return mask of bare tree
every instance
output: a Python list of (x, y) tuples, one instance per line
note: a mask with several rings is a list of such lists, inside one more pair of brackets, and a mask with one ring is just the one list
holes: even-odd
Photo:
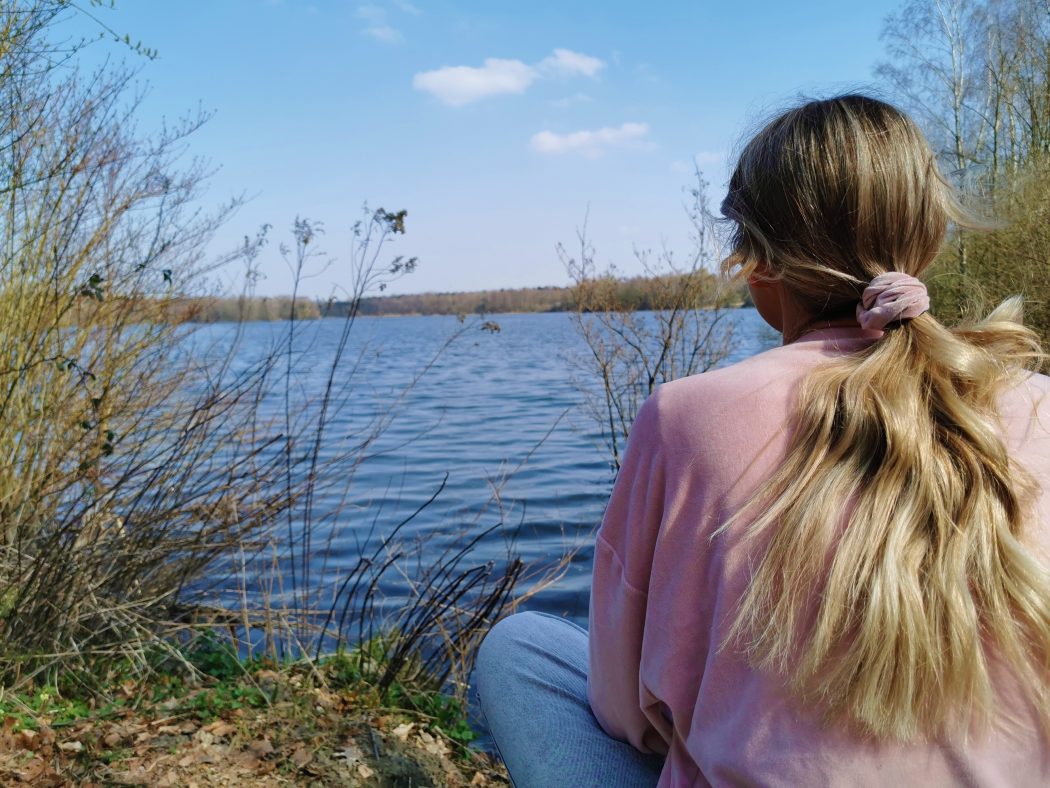
[(876, 70), (925, 127), (948, 169), (966, 190), (979, 192), (984, 210), (989, 210), (1007, 224), (988, 236), (957, 231), (951, 251), (942, 254), (932, 272), (931, 282), (942, 317), (955, 320), (1006, 296), (1022, 292), (1029, 302), (1029, 323), (1050, 337), (1046, 307), (1045, 261), (1050, 258), (1044, 226), (1048, 208), (1045, 184), (1050, 146), (1050, 2), (1046, 0), (907, 0), (901, 10), (887, 18), (883, 33), (888, 59)]
[(1002, 171), (1014, 172), (1032, 158), (1048, 153), (1050, 141), (1050, 7), (1046, 0), (908, 0), (899, 11), (887, 17), (882, 34), (888, 58), (875, 71), (920, 119), (950, 170), (960, 177), (973, 168), (983, 175), (985, 184), (993, 189)]

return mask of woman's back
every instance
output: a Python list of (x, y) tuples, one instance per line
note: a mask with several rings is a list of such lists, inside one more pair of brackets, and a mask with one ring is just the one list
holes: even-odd
[[(836, 327), (809, 333), (792, 343), (722, 370), (666, 384), (645, 405), (633, 430), (628, 453), (598, 537), (591, 611), (589, 696), (596, 715), (606, 731), (643, 749), (669, 753), (660, 784), (683, 785), (726, 782), (776, 785), (929, 783), (1039, 785), (1050, 783), (1050, 754), (1039, 728), (1039, 715), (1002, 671), (992, 667), (996, 693), (990, 731), (904, 744), (876, 740), (841, 720), (825, 726), (825, 707), (799, 699), (774, 672), (754, 669), (737, 649), (722, 647), (766, 545), (744, 537), (750, 520), (739, 518), (719, 533), (785, 460), (800, 385), (816, 367), (876, 343), (883, 332)], [(1002, 438), (1011, 457), (1042, 486), (1024, 540), (1049, 568), (1050, 540), (1050, 378), (1033, 374), (1001, 394)], [(817, 599), (813, 588), (795, 588), (801, 616), (812, 619)]]

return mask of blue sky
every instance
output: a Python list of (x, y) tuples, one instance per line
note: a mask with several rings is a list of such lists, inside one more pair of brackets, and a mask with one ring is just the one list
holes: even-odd
[[(213, 203), (242, 192), (250, 199), (213, 242), (216, 253), (267, 222), (276, 228), (263, 260), (262, 294), (290, 292), (290, 278), (276, 251), (296, 215), (324, 222), (323, 246), (333, 257), (346, 259), (349, 229), (363, 205), (408, 210), (407, 233), (392, 251), (420, 257), (419, 269), (387, 292), (445, 291), (565, 284), (568, 279), (554, 246), (573, 242), (584, 217), (599, 260), (635, 273), (632, 249), (686, 249), (688, 225), (683, 205), (694, 159), (709, 177), (712, 201), (720, 201), (731, 151), (761, 118), (796, 97), (873, 86), (883, 18), (898, 6), (897, 0), (790, 2), (622, 2), (618, 0), (178, 0), (118, 0), (115, 10), (94, 10), (107, 25), (159, 51), (155, 61), (129, 58), (151, 90), (142, 108), (143, 127), (199, 107), (215, 115), (191, 140), (191, 151), (216, 165), (206, 198)], [(346, 284), (346, 268), (337, 264), (306, 283), (307, 293), (326, 296), (334, 284)]]

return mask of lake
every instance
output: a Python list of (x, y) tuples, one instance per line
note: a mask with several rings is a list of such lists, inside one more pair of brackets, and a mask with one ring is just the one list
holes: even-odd
[[(530, 565), (547, 565), (574, 547), (578, 550), (562, 580), (528, 600), (527, 607), (568, 617), (580, 623), (586, 620), (593, 533), (601, 518), (613, 479), (609, 454), (597, 426), (584, 411), (581, 387), (596, 386), (575, 363), (586, 349), (567, 313), (493, 315), (485, 318), (500, 325), (497, 333), (481, 330), (478, 321), (462, 324), (453, 316), (358, 318), (348, 338), (344, 361), (335, 378), (340, 395), (321, 447), (321, 459), (331, 462), (316, 499), (310, 568), (313, 583), (336, 585), (360, 554), (369, 534), (383, 534), (429, 500), (440, 489), (441, 493), (403, 528), (404, 538), (425, 540), (426, 551), (436, 551), (463, 537), (464, 530), (505, 524), (477, 546), (475, 560), (500, 559), (513, 538), (513, 547)], [(291, 373), (294, 418), (308, 420), (325, 383), (345, 323), (330, 319), (298, 324)], [(767, 328), (752, 308), (729, 312), (737, 342), (730, 362), (779, 344), (779, 336)], [(284, 323), (246, 323), (237, 356), (245, 365), (265, 352), (288, 328)], [(221, 324), (197, 328), (197, 341), (222, 343), (235, 327)], [(389, 420), (361, 459), (353, 450), (389, 408)], [(276, 391), (262, 401), (263, 415), (284, 418), (284, 396)], [(393, 578), (382, 591), (391, 605), (397, 604), (404, 591)]]

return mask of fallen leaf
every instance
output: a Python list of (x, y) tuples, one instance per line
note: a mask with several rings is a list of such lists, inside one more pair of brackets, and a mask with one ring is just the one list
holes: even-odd
[(231, 761), (242, 768), (253, 771), (257, 769), (261, 762), (255, 755), (250, 752), (239, 752), (233, 754), (230, 758)]
[(261, 758), (274, 752), (274, 748), (268, 739), (260, 739), (249, 743), (249, 748), (256, 756)]
[(423, 749), (428, 752), (435, 755), (442, 756), (447, 755), (449, 751), (448, 747), (443, 740), (433, 740), (423, 744)]
[(81, 752), (83, 749), (83, 744), (79, 741), (74, 740), (74, 741), (63, 742), (57, 745), (60, 750), (70, 752)]
[(201, 730), (209, 733), (218, 738), (225, 738), (236, 732), (237, 727), (223, 720), (218, 720), (208, 725), (204, 726)]
[(404, 723), (399, 725), (392, 730), (392, 734), (401, 741), (403, 742), (407, 741), (409, 734), (414, 730), (414, 723)]
[(254, 771), (256, 775), (264, 775), (273, 771), (277, 765), (275, 761), (259, 761)]
[(23, 781), (31, 784), (35, 784), (43, 776), (45, 771), (50, 771), (45, 761), (35, 756), (33, 759), (26, 763), (23, 767), (17, 774)]
[(213, 743), (215, 737), (212, 733), (205, 730), (198, 730), (194, 737), (200, 744), (209, 745)]
[(364, 755), (361, 749), (354, 743), (352, 742), (346, 744), (341, 752), (337, 753), (337, 757), (340, 757), (346, 759), (348, 763), (353, 764), (364, 760)]
[(337, 705), (339, 697), (320, 688), (319, 688), (314, 691), (317, 702), (319, 712)]
[(482, 772), (478, 771), (474, 775), (472, 779), (469, 784), (471, 786), (486, 786), (490, 783), (488, 779)]
[(308, 764), (312, 758), (311, 754), (304, 746), (300, 746), (295, 749), (290, 757), (292, 761), (297, 766), (301, 768)]
[(362, 763), (358, 765), (357, 772), (362, 779), (367, 779), (371, 778), (375, 774), (374, 770), (370, 768), (366, 765)]

